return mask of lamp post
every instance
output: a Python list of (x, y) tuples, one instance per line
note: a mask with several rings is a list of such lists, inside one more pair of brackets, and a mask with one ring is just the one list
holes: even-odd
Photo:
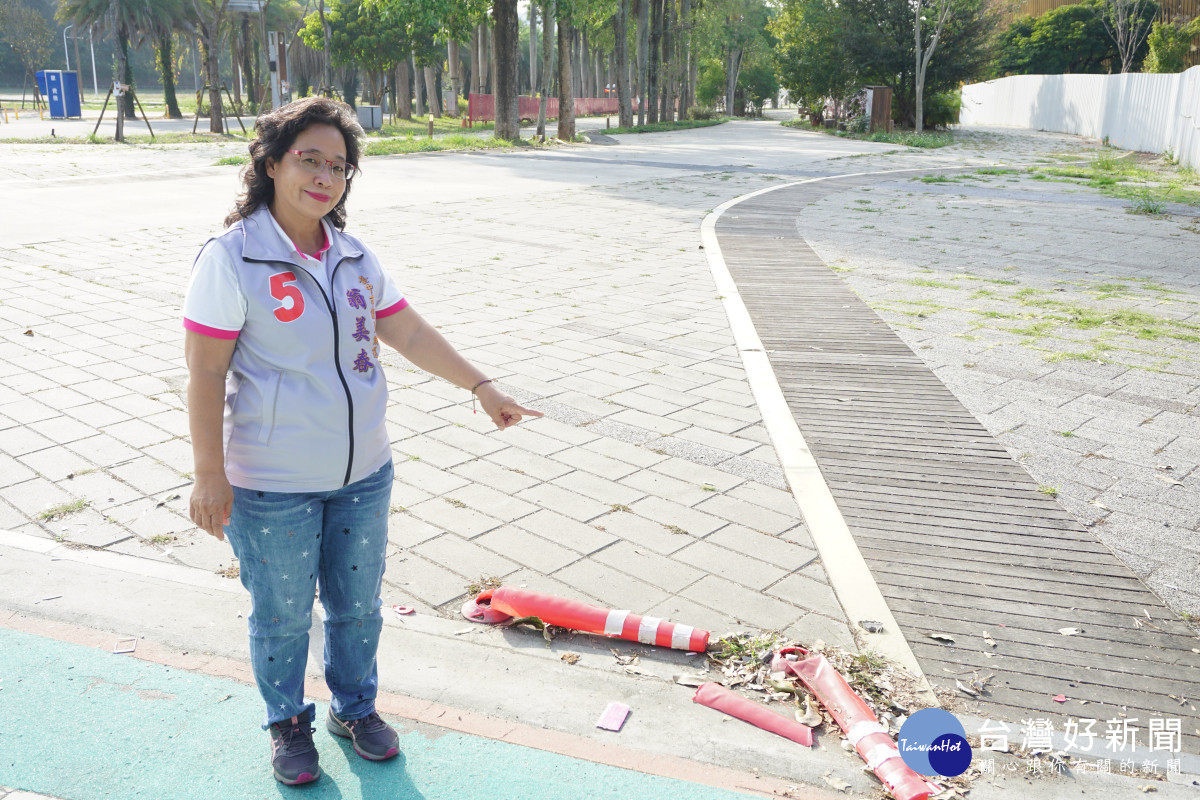
[(94, 95), (98, 95), (98, 88), (94, 49), (94, 41), (92, 28), (90, 25), (88, 31), (93, 75)]
[(63, 31), (63, 39), (64, 51), (66, 62), (66, 71), (71, 71), (69, 51), (67, 45), (67, 33), (74, 25), (67, 25)]

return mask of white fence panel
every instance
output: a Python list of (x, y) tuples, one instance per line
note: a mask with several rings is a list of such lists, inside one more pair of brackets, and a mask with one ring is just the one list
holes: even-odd
[(1159, 153), (1171, 151), (1181, 163), (1200, 169), (1200, 65), (1178, 74), (1064, 75), (1034, 75), (1014, 76), (962, 87), (962, 124), (1000, 125), (1069, 133), (1109, 140), (1112, 145), (1125, 149)]

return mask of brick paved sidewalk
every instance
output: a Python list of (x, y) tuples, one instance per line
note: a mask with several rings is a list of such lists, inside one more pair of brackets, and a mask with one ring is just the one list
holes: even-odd
[[(735, 157), (727, 144), (711, 151), (712, 132), (657, 139), (657, 169), (641, 169), (641, 179), (589, 184), (577, 174), (578, 163), (603, 157), (619, 162), (635, 150), (577, 148), (531, 159), (524, 154), (472, 158), (481, 180), (502, 182), (512, 170), (531, 176), (560, 176), (560, 183), (523, 197), (429, 200), (424, 189), (410, 188), (392, 202), (352, 210), (352, 227), (376, 248), (416, 307), (441, 326), (445, 335), (548, 417), (499, 435), (471, 415), (462, 392), (406, 368), (403, 359), (391, 354), (389, 419), (398, 464), (387, 600), (452, 615), (470, 583), (485, 575), (707, 626), (717, 631), (748, 625), (804, 638), (851, 643), (756, 410), (697, 239), (697, 224), (713, 205), (804, 170), (831, 172), (1004, 160), (1028, 162), (1044, 151), (1078, 148), (1077, 139), (988, 133), (938, 152), (886, 152), (894, 148), (798, 135), (759, 123), (728, 127), (732, 134), (765, 133), (762, 143)], [(119, 236), (47, 236), (36, 244), (0, 253), (0, 527), (213, 571), (229, 567), (228, 548), (191, 530), (185, 511), (191, 465), (182, 400), (179, 311), (188, 265), (215, 221), (194, 221), (164, 237), (163, 229), (122, 231)], [(911, 259), (948, 244), (954, 221), (936, 238), (899, 246), (897, 236), (862, 240), (856, 217), (839, 210), (825, 227), (854, 234), (855, 242), (884, 241), (893, 255), (920, 246)], [(403, 180), (406, 160), (375, 160), (371, 173)], [(875, 224), (915, 224), (900, 214), (869, 215)], [(931, 187), (910, 183), (913, 196), (931, 196)]]

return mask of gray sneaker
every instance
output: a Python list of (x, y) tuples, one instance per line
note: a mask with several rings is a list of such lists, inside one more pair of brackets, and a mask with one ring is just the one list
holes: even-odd
[(398, 734), (374, 712), (361, 719), (349, 720), (339, 719), (330, 708), (327, 718), (327, 729), (334, 735), (351, 739), (353, 748), (361, 757), (374, 761), (386, 760), (399, 754)]
[(294, 785), (307, 783), (317, 780), (320, 775), (317, 751), (313, 741), (313, 728), (307, 711), (299, 716), (272, 724), (269, 729), (272, 747), (271, 763), (276, 780), (286, 785)]

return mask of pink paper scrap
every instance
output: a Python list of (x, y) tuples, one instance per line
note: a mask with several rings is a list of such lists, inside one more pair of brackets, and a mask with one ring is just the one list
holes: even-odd
[(623, 725), (630, 712), (630, 707), (619, 702), (611, 701), (608, 705), (596, 724), (596, 727), (607, 730), (614, 731), (619, 731)]

